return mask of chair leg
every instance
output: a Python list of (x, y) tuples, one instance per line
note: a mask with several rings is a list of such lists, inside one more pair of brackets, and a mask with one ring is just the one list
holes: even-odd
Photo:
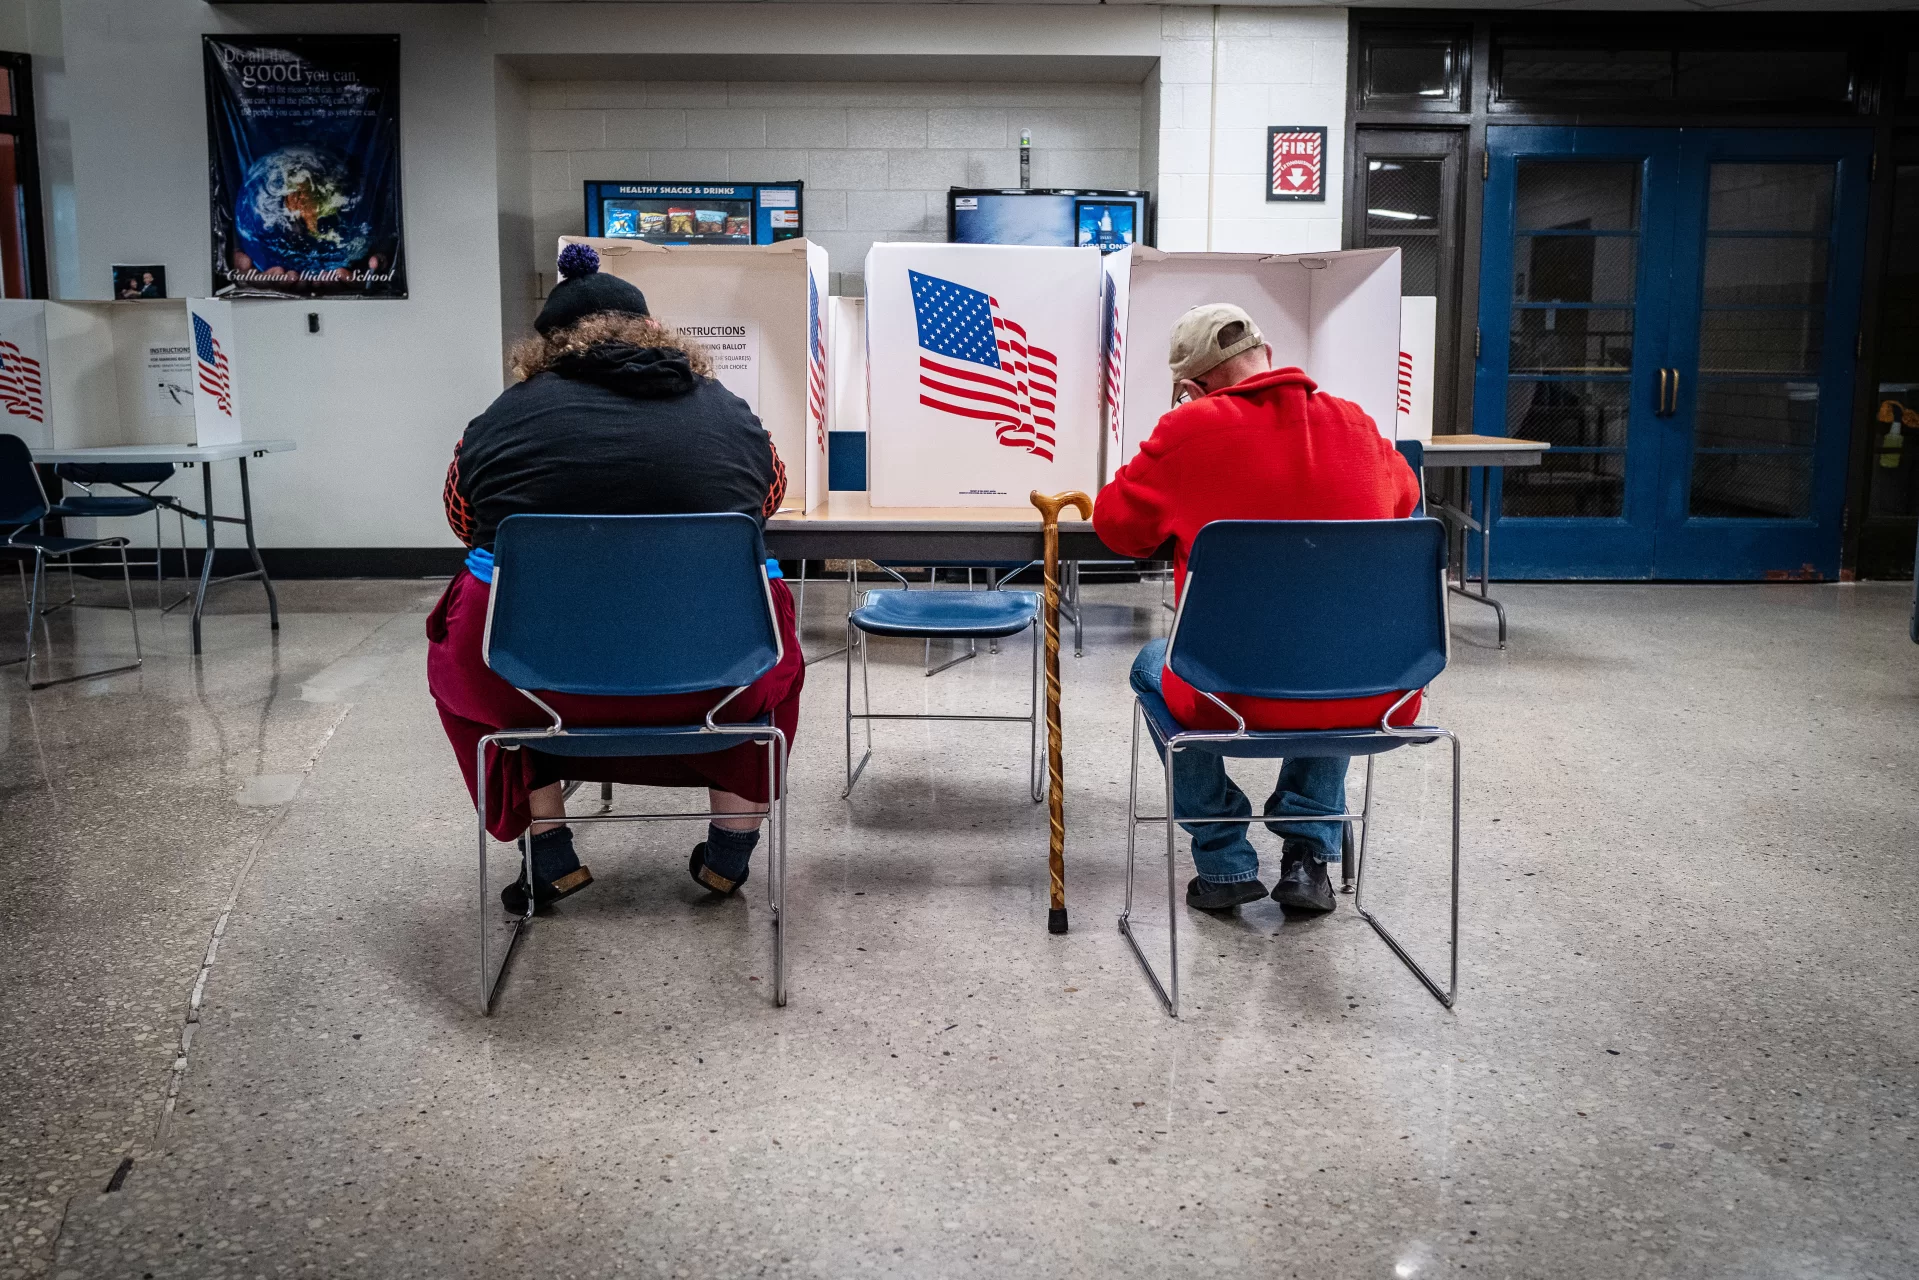
[[(1442, 989), (1363, 903), (1363, 884), (1367, 865), (1366, 846), (1370, 823), (1362, 822), (1358, 869), (1355, 877), (1354, 908), (1438, 1001), (1448, 1009), (1453, 1007), (1457, 991), (1459, 926), (1460, 815), (1461, 811), (1461, 750), (1459, 740), (1451, 732), (1442, 731), (1451, 746), (1452, 789), (1451, 796), (1451, 844), (1449, 934), (1449, 975), (1447, 985)], [(1370, 802), (1370, 777), (1367, 797)]]
[(1164, 762), (1166, 818), (1165, 822), (1169, 960), (1169, 981), (1166, 999), (1168, 1014), (1176, 1019), (1178, 1015), (1179, 988), (1178, 983), (1177, 932), (1178, 908), (1176, 885), (1176, 838), (1174, 773), (1177, 755), (1176, 750), (1169, 743)]
[(872, 751), (871, 719), (865, 719), (865, 750), (857, 765), (853, 761), (853, 729), (852, 692), (853, 679), (852, 656), (855, 647), (859, 649), (861, 682), (863, 690), (863, 712), (870, 713), (871, 705), (868, 659), (869, 639), (854, 626), (849, 616), (847, 627), (846, 668), (846, 714), (845, 718), (846, 738), (846, 782), (841, 799), (847, 799), (871, 757)]
[(1040, 687), (1041, 663), (1040, 659), (1041, 651), (1040, 639), (1042, 624), (1036, 618), (1031, 628), (1032, 644), (1032, 670), (1029, 709), (1031, 725), (1031, 749), (1029, 755), (1029, 793), (1033, 802), (1039, 804), (1045, 797), (1045, 785), (1042, 780), (1042, 713)]
[[(497, 970), (489, 967), (488, 924), (488, 860), (490, 837), (486, 827), (487, 799), (486, 768), (490, 739), (482, 738), (477, 748), (476, 791), (476, 817), (479, 867), (478, 904), (480, 979), (480, 1010), (483, 1016), (490, 1016), (498, 989), (504, 978), (516, 945), (535, 910), (534, 894), (528, 893), (523, 915), (515, 921)], [(533, 884), (530, 837), (520, 841), (523, 875), (528, 886)]]
[(1143, 716), (1139, 703), (1134, 699), (1129, 755), (1129, 788), (1127, 812), (1127, 854), (1124, 906), (1117, 925), (1162, 1005), (1170, 1016), (1177, 1018), (1177, 922), (1174, 892), (1174, 846), (1176, 828), (1172, 820), (1171, 751), (1166, 752), (1161, 763), (1166, 781), (1166, 815), (1170, 985), (1161, 981), (1133, 929), (1131, 917), (1135, 896), (1139, 782), (1138, 749)]
[(1072, 587), (1075, 657), (1084, 657), (1083, 638), (1083, 606), (1081, 596), (1081, 562), (1072, 561), (1069, 568)]
[(785, 956), (787, 913), (784, 909), (787, 860), (787, 772), (789, 749), (783, 733), (778, 738), (778, 769), (779, 785), (777, 806), (769, 805), (769, 809), (777, 809), (778, 818), (776, 867), (769, 879), (776, 890), (774, 909), (775, 932), (774, 999), (776, 1007), (784, 1007), (787, 1002)]
[(137, 613), (134, 605), (127, 551), (127, 545), (123, 542), (120, 548), (127, 607), (134, 645), (135, 653), (134, 667), (139, 667), (143, 662), (138, 626)]
[(35, 629), (39, 618), (38, 603), (44, 575), (44, 555), (36, 550), (27, 609), (24, 668), (26, 683), (30, 691), (37, 687), (33, 679), (33, 668)]

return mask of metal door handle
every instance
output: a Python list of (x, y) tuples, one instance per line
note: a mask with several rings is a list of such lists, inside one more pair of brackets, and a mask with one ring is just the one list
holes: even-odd
[(1658, 371), (1659, 381), (1655, 409), (1655, 417), (1667, 417), (1668, 381), (1672, 371), (1662, 366)]
[(1674, 367), (1671, 371), (1671, 391), (1665, 416), (1670, 417), (1676, 415), (1680, 391), (1680, 371)]

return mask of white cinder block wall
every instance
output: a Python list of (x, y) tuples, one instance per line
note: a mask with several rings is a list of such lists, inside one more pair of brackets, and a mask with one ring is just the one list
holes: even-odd
[[(0, 28), (34, 52), (49, 242), (58, 297), (105, 298), (113, 262), (165, 262), (177, 293), (202, 294), (209, 284), (206, 133), (200, 62), (201, 32), (392, 31), (402, 35), (402, 128), (411, 298), (255, 307), (240, 398), (252, 429), (299, 443), (253, 472), (263, 542), (270, 547), (451, 548), (438, 500), (446, 461), (465, 422), (499, 392), (501, 337), (522, 333), (555, 237), (580, 219), (578, 182), (587, 177), (802, 177), (809, 185), (809, 214), (847, 289), (872, 239), (942, 236), (945, 187), (1015, 183), (1017, 129), (1034, 130), (1036, 184), (1146, 186), (1158, 194), (1162, 246), (1269, 251), (1336, 248), (1340, 241), (1346, 12), (1334, 8), (1222, 7), (1138, 4), (294, 4), (210, 5), (202, 0), (24, 0), (0, 1)], [(950, 74), (909, 84), (543, 84), (524, 80), (521, 62), (586, 56), (659, 58), (680, 53), (704, 57), (879, 56), (899, 61), (905, 81), (917, 56), (1114, 58), (1143, 71), (1133, 83), (953, 86)], [(1263, 198), (1265, 128), (1273, 123), (1329, 126), (1328, 200), (1322, 204), (1267, 204)], [(323, 313), (322, 333), (306, 332), (306, 311)], [(150, 538), (137, 520), (114, 531)]]
[(1019, 130), (1033, 133), (1033, 186), (1129, 188), (1140, 186), (1142, 85), (1092, 83), (1054, 86), (986, 83), (630, 82), (535, 82), (530, 84), (535, 263), (550, 288), (555, 238), (583, 232), (582, 182), (590, 180), (731, 181), (803, 180), (807, 236), (829, 250), (834, 294), (861, 295), (860, 265), (873, 241), (944, 241), (946, 234), (946, 193), (949, 186), (1017, 186)]
[[(1347, 32), (1345, 9), (1221, 7), (1170, 7), (1162, 9), (1157, 174), (1159, 248), (1183, 251), (1300, 251), (1337, 249), (1341, 244)], [(1269, 202), (1265, 199), (1267, 127), (1271, 125), (1324, 125), (1328, 128), (1326, 202)]]

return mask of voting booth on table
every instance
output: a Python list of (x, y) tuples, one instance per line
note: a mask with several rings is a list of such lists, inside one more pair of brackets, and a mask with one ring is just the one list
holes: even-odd
[(1436, 344), (1437, 298), (1433, 296), (1409, 296), (1401, 299), (1399, 375), (1396, 439), (1430, 441), (1433, 433), (1434, 400), (1436, 384)]
[(1305, 370), (1322, 390), (1359, 404), (1389, 440), (1395, 438), (1398, 421), (1401, 311), (1399, 250), (1395, 248), (1300, 254), (1172, 253), (1137, 245), (1103, 258), (1103, 311), (1106, 357), (1103, 384), (1105, 430), (1100, 478), (1103, 482), (1129, 460), (1171, 406), (1173, 383), (1166, 356), (1173, 322), (1188, 309), (1204, 303), (1230, 302), (1245, 308), (1272, 347), (1275, 367), (1296, 366)]
[(862, 491), (867, 488), (867, 427), (865, 298), (836, 296), (828, 299), (828, 345), (829, 377), (828, 432), (829, 489)]
[(801, 238), (754, 246), (660, 245), (634, 240), (566, 236), (558, 243), (591, 245), (601, 257), (601, 269), (641, 288), (653, 316), (687, 334), (711, 352), (718, 380), (747, 402), (768, 430), (789, 474), (784, 510), (810, 510), (824, 501), (827, 489), (828, 303), (827, 255), (824, 248)]
[(243, 439), (236, 392), (240, 365), (234, 303), (218, 300), (176, 300), (75, 302), (0, 299), (0, 430), (20, 436), (33, 449), (135, 444), (226, 444)]
[(1079, 248), (898, 243), (873, 245), (865, 261), (868, 413), (868, 487), (873, 507), (1028, 507), (1031, 491), (1095, 490), (1099, 477), (1100, 262), (1097, 248)]

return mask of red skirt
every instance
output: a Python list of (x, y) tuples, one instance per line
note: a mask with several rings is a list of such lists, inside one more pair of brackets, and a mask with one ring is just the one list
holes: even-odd
[[(484, 664), (482, 646), (490, 587), (464, 570), (456, 575), (427, 620), (428, 684), (471, 797), (476, 795), (476, 754), (480, 738), (505, 729), (541, 727), (551, 722), (545, 713)], [(561, 780), (605, 781), (671, 787), (711, 787), (765, 804), (771, 791), (766, 747), (761, 742), (704, 754), (613, 758), (552, 756), (529, 748), (489, 751), (487, 766), (488, 830), (500, 841), (514, 841), (530, 825), (529, 792)], [(728, 704), (718, 719), (723, 723), (751, 720), (769, 713), (790, 744), (795, 736), (805, 669), (796, 628), (792, 597), (783, 581), (775, 580), (770, 586), (785, 653), (778, 665)], [(726, 691), (642, 698), (542, 694), (570, 726), (698, 723)]]

